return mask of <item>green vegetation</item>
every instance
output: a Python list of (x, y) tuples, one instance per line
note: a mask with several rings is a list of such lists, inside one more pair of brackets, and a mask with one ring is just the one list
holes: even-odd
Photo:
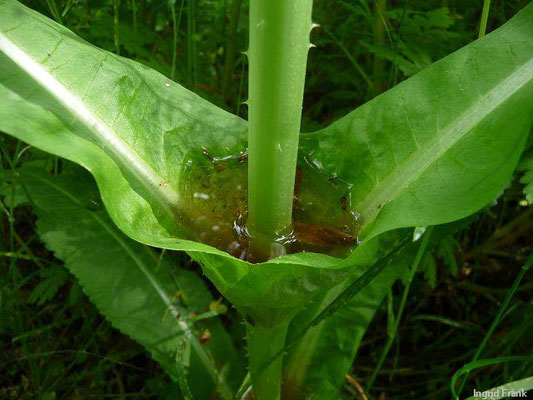
[[(13, 0), (0, 0), (0, 121), (1, 141), (0, 339), (2, 343), (0, 398), (85, 398), (90, 397), (215, 399), (254, 399), (448, 398), (499, 387), (530, 390), (533, 373), (531, 354), (531, 288), (531, 131), (533, 104), (533, 3), (488, 1), (469, 4), (437, 1), (288, 2), (195, 0), (27, 3), (29, 8)], [(318, 48), (310, 53), (301, 112), (312, 9), (314, 21), (322, 26), (311, 35)], [(249, 65), (238, 52), (249, 47)]]

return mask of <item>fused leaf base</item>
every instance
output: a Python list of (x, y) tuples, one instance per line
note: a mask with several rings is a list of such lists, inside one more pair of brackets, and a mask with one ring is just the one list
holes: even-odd
[(151, 246), (185, 251), (201, 265), (206, 275), (231, 303), (268, 327), (308, 303), (310, 299), (341, 283), (355, 270), (371, 265), (380, 233), (403, 227), (441, 224), (467, 216), (492, 201), (508, 181), (523, 149), (533, 114), (533, 5), (528, 6), (501, 28), (436, 63), (323, 130), (300, 136), (301, 151), (313, 165), (319, 165), (331, 176), (349, 184), (353, 208), (360, 213), (362, 243), (345, 259), (314, 253), (285, 255), (260, 264), (251, 264), (214, 247), (188, 239), (181, 215), (180, 175), (188, 153), (204, 148), (219, 159), (246, 151), (247, 122), (211, 104), (158, 73), (138, 63), (95, 48), (65, 28), (12, 0), (0, 0), (0, 129), (36, 147), (82, 165), (94, 176), (106, 207), (115, 224), (129, 237)]

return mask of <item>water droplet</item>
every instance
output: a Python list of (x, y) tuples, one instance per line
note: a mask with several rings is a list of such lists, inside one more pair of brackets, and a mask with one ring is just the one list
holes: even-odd
[(318, 160), (314, 159), (313, 161), (312, 159), (312, 164), (317, 168), (321, 170), (325, 169), (324, 168), (322, 164)]
[(209, 195), (205, 193), (197, 192), (195, 192), (193, 196), (195, 197), (193, 198), (197, 198), (205, 200), (209, 200)]
[(419, 240), (422, 237), (426, 230), (426, 227), (417, 227), (414, 229), (413, 236), (413, 242), (415, 242)]

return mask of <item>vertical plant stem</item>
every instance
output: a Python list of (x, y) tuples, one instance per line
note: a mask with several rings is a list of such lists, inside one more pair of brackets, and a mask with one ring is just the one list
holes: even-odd
[(232, 74), (234, 67), (235, 61), (236, 43), (238, 27), (240, 16), (240, 12), (242, 0), (233, 0), (230, 17), (225, 48), (225, 61), (222, 85), (222, 91), (225, 97), (228, 98), (228, 93)]
[(489, 12), (491, 0), (484, 0), (479, 30), (479, 34), (478, 36), (479, 38), (485, 35), (487, 26)]
[(402, 29), (404, 25), (406, 14), (407, 16), (407, 10), (410, 0), (404, 0), (403, 8), (399, 26), (397, 30), (397, 36), (394, 41), (393, 52), (393, 57), (391, 62), (392, 66), (389, 77), (388, 84), (387, 86), (390, 87), (397, 85), (398, 71), (398, 66), (396, 61), (398, 54), (398, 48), (402, 38)]
[(276, 400), (280, 399), (282, 365), (283, 357), (279, 357), (269, 365), (265, 370), (261, 368), (284, 347), (287, 329), (290, 318), (270, 328), (257, 324), (254, 326), (247, 325), (247, 338), (249, 357), (249, 364), (253, 385), (254, 400)]
[(193, 52), (192, 45), (192, 41), (193, 43), (192, 36), (192, 10), (193, 6), (192, 4), (194, 0), (187, 0), (187, 71), (189, 82), (193, 81), (192, 80), (192, 50)]
[[(376, 0), (374, 4), (374, 45), (377, 47), (382, 47), (385, 42), (385, 13), (387, 4), (387, 0)], [(385, 62), (381, 57), (376, 54), (374, 55), (373, 70), (374, 80), (371, 88), (373, 97), (377, 96), (384, 91), (386, 87), (385, 72)]]
[(251, 249), (252, 257), (262, 259), (268, 258), (273, 255), (271, 249), (279, 249), (274, 242), (291, 232), (293, 197), (307, 58), (308, 50), (310, 46), (309, 37), (312, 26), (311, 16), (312, 10), (312, 0), (251, 0), (250, 5), (249, 82), (249, 165), (248, 176), (249, 212), (247, 226), (251, 236)]
[(173, 42), (172, 53), (171, 72), (170, 77), (174, 80), (176, 70), (177, 54), (177, 47), (178, 35), (184, 3), (185, 0), (182, 0), (181, 3), (178, 17), (176, 19), (175, 5), (175, 1), (169, 2), (169, 5), (171, 13), (173, 26)]
[(116, 54), (120, 55), (120, 51), (119, 30), (119, 14), (120, 0), (114, 0), (113, 4), (113, 8), (114, 34), (114, 40), (115, 50)]
[(399, 308), (392, 327), (388, 335), (386, 343), (383, 349), (377, 364), (365, 387), (368, 394), (371, 390), (376, 378), (382, 367), (393, 343), (397, 333), (409, 293), (411, 283), (417, 271), (430, 239), (433, 228), (431, 225), (427, 230), (421, 240), (421, 242), (409, 273), (402, 296)]
[(188, 0), (187, 27), (187, 66), (188, 70), (189, 80), (193, 85), (196, 83), (196, 42), (195, 38), (196, 28), (195, 16), (196, 8), (196, 0)]
[[(15, 189), (16, 185), (14, 180), (11, 186), (11, 195), (10, 200), (8, 205), (9, 209), (8, 212), (8, 216), (10, 236), (10, 242), (9, 246), (11, 253), (15, 253), (15, 241), (14, 218), (14, 203)], [(3, 140), (0, 140), (0, 148), (13, 173), (13, 179), (15, 180), (17, 176), (16, 171), (16, 166)], [(12, 259), (10, 265), (10, 269), (11, 271), (15, 263), (15, 259)], [(18, 142), (17, 145), (18, 148)]]
[[(487, 331), (479, 346), (477, 348), (470, 362), (474, 362), (477, 361), (497, 326), (501, 320), (506, 309), (519, 286), (525, 274), (533, 265), (533, 253), (532, 253), (518, 274), (508, 292), (506, 297), (501, 306), (491, 325)], [(459, 398), (468, 378), (469, 374), (466, 373), (460, 384), (457, 394), (457, 398)]]
[(132, 18), (134, 32), (135, 30), (137, 33), (138, 28), (137, 19), (137, 7), (136, 0), (131, 0)]

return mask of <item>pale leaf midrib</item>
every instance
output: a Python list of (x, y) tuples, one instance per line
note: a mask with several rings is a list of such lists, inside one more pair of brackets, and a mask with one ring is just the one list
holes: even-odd
[(170, 214), (173, 214), (179, 200), (179, 196), (153, 168), (127, 143), (107, 124), (103, 121), (77, 96), (66, 87), (39, 63), (13, 42), (0, 32), (0, 50), (41, 87), (54, 97), (62, 106), (78, 120), (97, 141), (112, 153), (114, 161), (131, 172), (138, 182), (150, 192)]
[[(533, 79), (533, 58), (517, 69), (509, 76), (503, 80), (482, 96), (454, 120), (447, 125), (427, 143), (421, 148), (414, 151), (412, 155), (390, 174), (379, 182), (356, 206), (362, 217), (366, 226), (374, 220), (383, 205), (395, 199), (450, 149), (463, 138), (484, 119), (525, 85)], [(471, 118), (474, 114), (477, 118)]]

